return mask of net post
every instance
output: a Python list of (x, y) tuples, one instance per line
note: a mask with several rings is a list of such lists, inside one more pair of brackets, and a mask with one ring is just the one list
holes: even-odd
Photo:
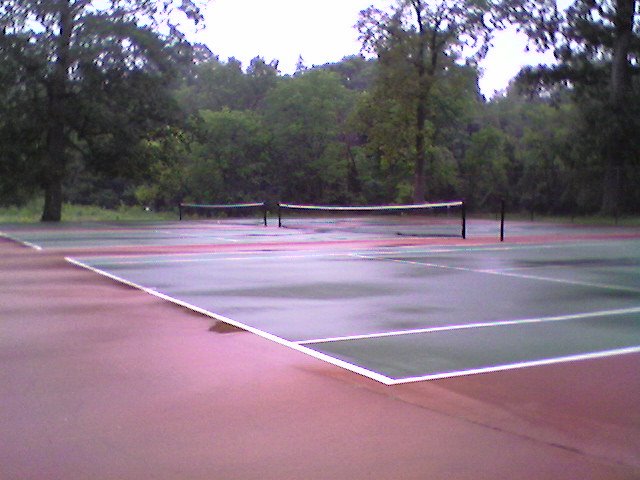
[(282, 222), (281, 209), (281, 205), (279, 202), (277, 207), (278, 213), (278, 226), (279, 228), (282, 227)]
[(501, 200), (500, 219), (500, 241), (503, 242), (504, 240), (504, 232), (505, 212), (505, 208), (506, 208), (504, 199)]
[(181, 222), (182, 218), (182, 205), (183, 204), (179, 203), (179, 219)]
[(462, 239), (466, 239), (466, 205), (463, 201), (461, 207), (462, 227), (462, 231), (461, 233)]
[(267, 224), (267, 206), (266, 202), (263, 202), (263, 215), (264, 225), (266, 228)]

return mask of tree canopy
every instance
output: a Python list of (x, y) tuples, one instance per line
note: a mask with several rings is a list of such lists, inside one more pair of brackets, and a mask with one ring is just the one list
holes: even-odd
[(17, 99), (7, 106), (9, 115), (16, 114), (20, 106), (32, 107), (28, 111), (39, 138), (29, 141), (32, 151), (29, 162), (45, 192), (45, 204), (42, 219), (56, 221), (61, 217), (62, 185), (71, 158), (78, 155), (98, 170), (117, 171), (121, 166), (131, 167), (132, 152), (139, 138), (157, 126), (163, 125), (171, 114), (171, 98), (166, 92), (179, 73), (179, 66), (189, 60), (190, 48), (172, 19), (179, 12), (197, 24), (203, 19), (198, 7), (192, 0), (153, 2), (143, 0), (111, 1), (61, 0), (43, 2), (39, 0), (6, 0), (0, 6), (0, 44), (4, 57), (12, 68), (13, 76), (5, 79), (6, 95)]
[[(624, 179), (636, 179), (640, 154), (640, 144), (637, 139), (637, 132), (640, 127), (640, 82), (638, 78), (640, 71), (640, 3), (636, 0), (577, 0), (571, 5), (552, 17), (538, 16), (537, 28), (531, 29), (532, 38), (542, 39), (542, 44), (553, 49), (558, 62), (557, 66), (529, 68), (521, 73), (521, 81), (543, 89), (560, 83), (571, 88), (576, 102), (583, 113), (583, 117), (577, 126), (589, 150), (596, 150), (600, 165), (598, 174), (603, 180), (601, 187), (601, 210), (610, 214), (623, 207), (625, 189), (632, 188)], [(594, 128), (594, 123), (600, 123), (602, 128)]]
[(389, 99), (394, 98), (404, 104), (404, 110), (410, 112), (413, 134), (413, 201), (417, 203), (424, 201), (426, 188), (425, 169), (429, 162), (429, 151), (434, 148), (428, 132), (428, 118), (434, 108), (430, 103), (432, 92), (438, 83), (444, 80), (457, 63), (474, 64), (487, 53), (494, 30), (503, 28), (504, 10), (491, 2), (480, 0), (439, 0), (435, 1), (413, 0), (401, 0), (389, 12), (370, 7), (362, 12), (358, 24), (364, 50), (375, 54), (379, 57), (378, 95)]
[[(639, 33), (637, 0), (599, 1), (576, 0), (567, 10), (556, 10), (553, 0), (500, 1), (444, 0), (437, 2), (404, 0), (388, 11), (371, 8), (362, 12), (358, 24), (366, 55), (352, 55), (334, 63), (307, 67), (302, 61), (294, 75), (282, 75), (277, 64), (257, 57), (244, 67), (237, 59), (220, 59), (203, 46), (191, 45), (173, 22), (202, 21), (197, 4), (178, 0), (164, 2), (63, 0), (53, 2), (10, 0), (0, 5), (0, 204), (20, 203), (44, 191), (43, 220), (60, 220), (62, 201), (114, 206), (137, 203), (157, 209), (173, 209), (178, 202), (218, 203), (264, 201), (377, 204), (464, 199), (472, 211), (494, 210), (505, 197), (514, 210), (545, 213), (637, 213), (640, 195), (634, 187), (640, 176), (640, 124)], [(509, 22), (518, 23), (538, 47), (555, 49), (558, 65), (525, 69), (506, 91), (488, 100), (479, 93), (477, 60), (486, 52), (493, 32)]]

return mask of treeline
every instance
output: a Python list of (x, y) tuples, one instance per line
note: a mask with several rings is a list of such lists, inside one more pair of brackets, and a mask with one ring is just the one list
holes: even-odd
[[(636, 0), (622, 0), (614, 6), (580, 0), (560, 15), (548, 0), (461, 3), (455, 0), (399, 2), (395, 11), (385, 12), (372, 7), (361, 13), (358, 26), (369, 59), (354, 55), (336, 63), (306, 68), (301, 61), (294, 75), (281, 75), (276, 63), (257, 58), (245, 67), (233, 58), (223, 62), (203, 46), (190, 45), (171, 22), (177, 10), (198, 22), (202, 17), (193, 0), (174, 0), (163, 3), (129, 0), (124, 11), (119, 2), (101, 2), (101, 11), (84, 0), (52, 2), (9, 0), (0, 4), (0, 204), (19, 204), (45, 192), (44, 220), (59, 220), (62, 201), (112, 208), (122, 204), (174, 210), (179, 202), (222, 203), (257, 201), (332, 204), (379, 204), (464, 199), (472, 211), (493, 211), (504, 198), (511, 210), (555, 214), (638, 213), (640, 169), (640, 90)], [(524, 70), (504, 94), (486, 100), (479, 92), (476, 61), (485, 51), (492, 31), (507, 23), (520, 23), (538, 46), (555, 50), (559, 65)], [(476, 57), (460, 56), (470, 44), (480, 46)]]
[[(198, 65), (194, 73), (174, 91), (185, 117), (184, 125), (170, 127), (143, 141), (137, 154), (145, 157), (149, 170), (143, 181), (98, 177), (81, 170), (67, 180), (65, 189), (68, 200), (112, 206), (120, 202), (137, 202), (158, 209), (174, 208), (180, 202), (230, 203), (259, 200), (335, 204), (411, 203), (413, 147), (404, 124), (410, 122), (411, 113), (398, 110), (373, 94), (372, 87), (376, 77), (377, 61), (354, 56), (333, 64), (298, 71), (292, 76), (279, 76), (276, 66), (255, 58), (245, 72), (233, 58), (226, 63), (214, 58)], [(465, 199), (473, 211), (495, 211), (501, 199), (507, 199), (511, 210), (555, 214), (596, 214), (601, 207), (603, 166), (595, 145), (601, 124), (587, 117), (567, 88), (531, 95), (513, 84), (506, 93), (488, 101), (479, 94), (475, 69), (458, 66), (449, 70), (432, 99), (428, 125), (430, 142), (425, 180), (427, 201)], [(640, 198), (635, 186), (640, 179), (636, 163), (619, 172), (625, 179), (623, 212), (636, 213)]]

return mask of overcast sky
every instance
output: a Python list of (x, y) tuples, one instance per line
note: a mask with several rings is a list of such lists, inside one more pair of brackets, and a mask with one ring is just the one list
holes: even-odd
[[(310, 66), (339, 61), (345, 56), (359, 53), (358, 31), (354, 27), (360, 11), (373, 3), (379, 7), (390, 4), (390, 0), (324, 0), (320, 2), (301, 0), (213, 0), (205, 11), (206, 29), (199, 34), (198, 40), (204, 43), (223, 60), (233, 56), (242, 62), (245, 68), (255, 56), (262, 56), (266, 61), (279, 60), (279, 70), (285, 74), (294, 72), (299, 56), (303, 58), (305, 66)], [(539, 63), (550, 60), (551, 56), (525, 52), (526, 38), (517, 35), (513, 32), (499, 32), (494, 42), (495, 46), (482, 64), (484, 74), (480, 81), (480, 88), (486, 96), (491, 97), (495, 90), (503, 90), (522, 65)]]

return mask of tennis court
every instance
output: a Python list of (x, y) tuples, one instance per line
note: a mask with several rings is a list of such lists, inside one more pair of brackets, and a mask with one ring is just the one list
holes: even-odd
[[(364, 232), (358, 218), (355, 233), (332, 221), (331, 227), (315, 228), (323, 219), (316, 219), (301, 226), (283, 228), (233, 221), (205, 221), (121, 226), (98, 224), (8, 230), (5, 234), (37, 248), (69, 250), (68, 261), (209, 316), (388, 385), (640, 352), (640, 241), (633, 230), (611, 228), (592, 232), (582, 227), (546, 227), (543, 233), (530, 224), (511, 228), (518, 238), (532, 241), (497, 242), (495, 221), (478, 221), (469, 223), (470, 239), (429, 238), (425, 235), (397, 237), (398, 219), (390, 223), (386, 234)], [(158, 246), (161, 253), (136, 253), (136, 247)], [(412, 229), (416, 227), (414, 219), (405, 219)], [(540, 233), (555, 241), (543, 242)], [(556, 241), (560, 234), (567, 235), (565, 241)]]
[(265, 228), (260, 218), (195, 220), (155, 223), (111, 223), (2, 225), (0, 274), (3, 334), (0, 338), (1, 382), (5, 387), (0, 420), (6, 427), (0, 454), (2, 474), (8, 478), (234, 478), (463, 479), (500, 478), (624, 480), (638, 477), (640, 442), (638, 416), (640, 341), (640, 232), (637, 228), (576, 226), (509, 222), (505, 242), (499, 242), (496, 219), (470, 219), (466, 236), (434, 234), (398, 235), (398, 226), (416, 228), (415, 218), (391, 221), (317, 218), (280, 228), (272, 216)]
[(640, 352), (640, 241), (562, 244), (522, 246), (423, 248), (412, 247), (342, 252), (258, 252), (128, 257), (82, 258), (71, 261), (176, 302), (330, 362), (388, 384), (422, 380), (627, 353)]

